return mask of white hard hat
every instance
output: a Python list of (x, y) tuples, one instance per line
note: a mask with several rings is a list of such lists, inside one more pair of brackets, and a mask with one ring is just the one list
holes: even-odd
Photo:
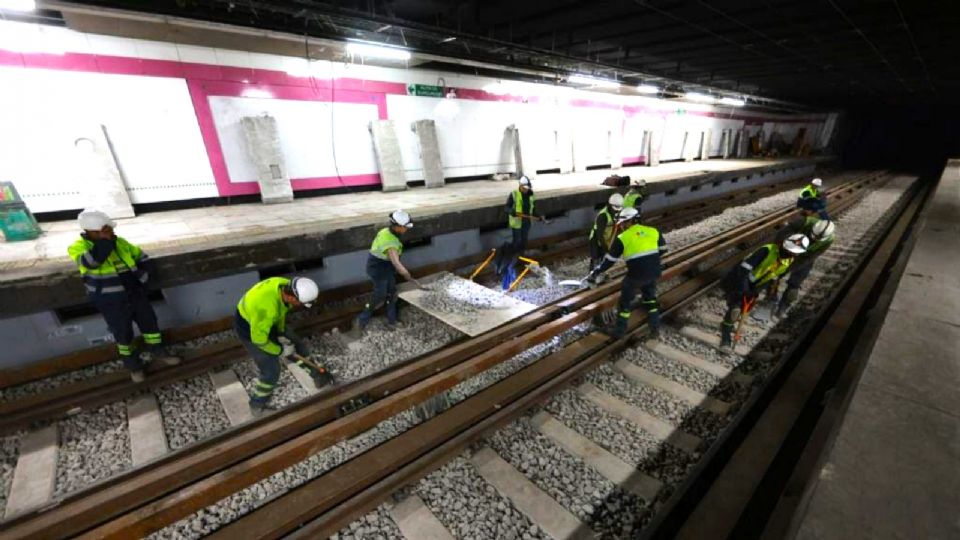
[(643, 179), (639, 179), (635, 181), (634, 180), (633, 185), (637, 187), (645, 187), (647, 182)]
[(312, 303), (317, 299), (319, 291), (317, 284), (312, 279), (304, 277), (294, 277), (291, 281), (290, 288), (298, 300), (305, 306), (309, 308), (312, 307)]
[(105, 213), (101, 211), (88, 209), (81, 212), (78, 216), (78, 223), (82, 230), (89, 231), (99, 231), (105, 226), (115, 227), (115, 222)]
[(519, 185), (521, 186), (532, 187), (532, 184), (530, 178), (525, 175), (524, 175), (520, 177), (519, 181)]
[(824, 219), (815, 223), (812, 229), (812, 235), (819, 239), (820, 238), (828, 238), (833, 236), (835, 231), (835, 225), (832, 221)]
[(618, 193), (613, 193), (608, 199), (608, 204), (613, 207), (619, 210), (624, 205), (624, 199), (622, 195)]
[(412, 228), (413, 224), (410, 217), (408, 213), (401, 209), (398, 209), (390, 214), (390, 219), (391, 223), (395, 225), (400, 226), (407, 228)]
[(815, 186), (820, 187), (822, 186), (822, 179), (820, 178), (814, 178), (811, 182), (811, 184)]
[(618, 222), (622, 222), (637, 218), (640, 216), (640, 212), (636, 208), (632, 207), (628, 207), (621, 210), (618, 215)]
[(797, 255), (805, 253), (809, 246), (810, 241), (805, 235), (798, 233), (790, 236), (783, 241), (782, 247), (791, 253)]

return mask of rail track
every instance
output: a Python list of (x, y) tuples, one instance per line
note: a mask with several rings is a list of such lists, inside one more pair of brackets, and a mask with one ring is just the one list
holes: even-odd
[[(169, 455), (150, 464), (58, 501), (54, 507), (28, 514), (4, 524), (2, 532), (12, 538), (43, 537), (56, 529), (58, 536), (84, 533), (90, 537), (138, 537), (160, 528), (310, 456), (328, 446), (355, 435), (528, 349), (575, 327), (613, 305), (618, 284), (611, 283), (592, 291), (581, 291), (544, 306), (534, 312), (482, 336), (461, 341), (336, 389), (336, 393), (324, 391), (269, 417), (263, 418)], [(464, 433), (480, 433), (505, 419), (498, 414), (523, 410), (531, 399), (544, 398), (575, 376), (623, 347), (628, 340), (611, 340), (602, 334), (588, 333), (551, 355), (556, 361), (535, 363), (523, 370), (525, 384), (510, 376), (447, 411), (399, 436), (397, 441), (441, 419), (452, 427), (452, 413), (488, 414), (492, 409), (473, 400), (483, 397), (502, 404), (490, 418), (474, 418), (474, 427), (461, 432), (456, 443), (442, 443), (449, 453), (463, 447)], [(669, 268), (664, 279), (682, 281), (661, 296), (665, 307), (674, 310), (695, 299), (759, 238), (769, 233), (794, 212), (785, 208), (672, 253), (665, 261)], [(835, 213), (847, 208), (880, 179), (880, 175), (871, 175), (835, 188), (830, 195)], [(349, 511), (333, 500), (340, 521), (354, 515), (375, 498), (368, 494), (364, 501), (351, 503)], [(366, 453), (345, 464), (372, 473)], [(299, 516), (286, 523), (292, 527), (315, 518)], [(392, 439), (380, 446), (398, 449), (401, 443)], [(324, 504), (309, 506), (316, 515), (323, 514)], [(530, 386), (545, 377), (557, 383)], [(634, 337), (643, 331), (642, 325), (633, 324)], [(503, 396), (525, 396), (516, 402)], [(359, 403), (370, 403), (347, 415)], [(247, 518), (236, 522), (257, 525)], [(338, 478), (324, 475), (325, 482)]]
[[(0, 436), (41, 422), (65, 417), (121, 400), (145, 390), (154, 389), (203, 374), (244, 357), (244, 350), (235, 339), (229, 339), (187, 352), (183, 362), (177, 366), (151, 366), (146, 382), (132, 383), (124, 370), (118, 369), (77, 381), (64, 383), (49, 390), (0, 401)], [(759, 186), (725, 194), (709, 200), (669, 207), (651, 213), (650, 221), (665, 231), (701, 219), (733, 204), (742, 204), (776, 192), (772, 186)], [(41, 377), (64, 373), (81, 366), (90, 366), (113, 358), (112, 348), (97, 347), (88, 351), (43, 362), (41, 367), (11, 372), (4, 377), (5, 385), (12, 381), (28, 382)], [(301, 335), (321, 334), (336, 329), (346, 329), (359, 312), (359, 305), (351, 305), (304, 317), (294, 323)], [(533, 247), (543, 249), (537, 256), (545, 264), (575, 256), (585, 250), (585, 243), (576, 243), (583, 235), (568, 233), (534, 243)], [(174, 340), (195, 339), (207, 334), (229, 330), (233, 320), (228, 318), (170, 332)], [(414, 275), (422, 276), (443, 270), (457, 270), (476, 263), (475, 256), (414, 269)], [(369, 283), (346, 287), (323, 295), (324, 302), (337, 301), (367, 293)], [(775, 185), (777, 190), (791, 185), (793, 181)]]

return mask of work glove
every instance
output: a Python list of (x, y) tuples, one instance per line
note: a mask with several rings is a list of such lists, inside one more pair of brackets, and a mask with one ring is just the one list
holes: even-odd
[(284, 344), (280, 356), (283, 359), (288, 360), (292, 359), (297, 352), (296, 347), (293, 343), (287, 343), (289, 344)]
[(591, 290), (597, 287), (598, 274), (594, 271), (591, 271), (583, 280)]

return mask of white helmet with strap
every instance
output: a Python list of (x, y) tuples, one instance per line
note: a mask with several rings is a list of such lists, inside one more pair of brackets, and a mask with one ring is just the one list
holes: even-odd
[(818, 239), (824, 239), (832, 237), (835, 232), (835, 225), (831, 220), (823, 219), (814, 224), (811, 231), (812, 236)]
[(519, 180), (519, 185), (523, 187), (528, 187), (532, 188), (532, 183), (529, 177), (525, 175), (522, 175)]
[(294, 277), (291, 281), (290, 288), (294, 295), (302, 304), (308, 308), (312, 307), (312, 303), (317, 299), (319, 292), (318, 286), (312, 279), (304, 277)]
[(823, 182), (821, 178), (814, 178), (811, 182), (811, 184), (817, 187), (821, 187)]
[(624, 197), (619, 193), (613, 193), (608, 199), (608, 204), (613, 208), (619, 211), (623, 207), (624, 201)]
[(619, 213), (617, 219), (617, 223), (622, 223), (630, 220), (640, 218), (640, 212), (636, 208), (632, 207), (628, 207), (622, 209)]
[(408, 213), (401, 209), (398, 209), (390, 214), (390, 218), (391, 224), (407, 228), (412, 228), (413, 224), (410, 217)]
[(795, 255), (799, 255), (806, 252), (810, 243), (809, 239), (803, 234), (798, 233), (789, 236), (788, 238), (783, 241), (782, 247), (787, 251)]

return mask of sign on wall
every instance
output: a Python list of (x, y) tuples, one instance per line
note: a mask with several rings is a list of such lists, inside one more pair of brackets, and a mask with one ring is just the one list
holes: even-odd
[(444, 97), (443, 91), (443, 87), (431, 85), (413, 84), (407, 84), (407, 94), (410, 95), (425, 97)]

